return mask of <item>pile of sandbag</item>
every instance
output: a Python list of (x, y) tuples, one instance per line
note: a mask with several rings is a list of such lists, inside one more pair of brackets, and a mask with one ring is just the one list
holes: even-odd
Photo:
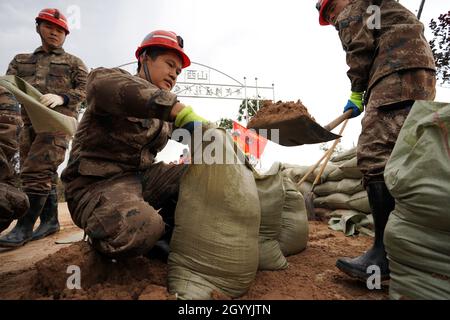
[[(257, 270), (280, 270), (287, 267), (286, 256), (297, 253), (305, 249), (308, 237), (308, 222), (303, 198), (288, 177), (282, 175), (281, 165), (276, 163), (266, 175), (259, 174), (247, 163), (242, 163), (243, 155), (236, 147), (231, 137), (222, 129), (214, 129), (210, 132), (213, 137), (205, 137), (199, 146), (191, 146), (193, 157), (215, 143), (216, 147), (221, 145), (223, 150), (215, 150), (224, 155), (225, 159), (233, 159), (235, 164), (222, 164), (204, 159), (203, 164), (191, 164), (180, 182), (180, 192), (175, 215), (175, 226), (170, 245), (171, 250), (168, 261), (168, 290), (180, 299), (210, 299), (215, 291), (233, 298), (239, 297), (247, 292), (255, 278)], [(240, 159), (242, 164), (236, 164)]]
[(396, 201), (395, 209), (391, 214), (385, 230), (384, 240), (388, 257), (391, 277), (389, 291), (391, 299), (450, 299), (450, 134), (450, 104), (418, 101), (414, 105), (401, 131), (385, 170), (384, 175), (387, 187)]
[[(370, 228), (372, 224), (371, 213), (367, 194), (362, 185), (362, 174), (357, 166), (356, 153), (356, 147), (332, 158), (326, 167), (314, 189), (314, 201), (315, 215), (322, 218), (328, 218), (331, 229), (343, 231), (347, 235), (352, 235), (359, 231), (371, 235)], [(310, 167), (306, 166), (285, 165), (283, 167), (284, 171), (294, 182), (298, 183), (307, 173)], [(312, 185), (320, 171), (320, 165), (308, 176), (304, 182), (296, 186), (304, 196), (311, 191)]]

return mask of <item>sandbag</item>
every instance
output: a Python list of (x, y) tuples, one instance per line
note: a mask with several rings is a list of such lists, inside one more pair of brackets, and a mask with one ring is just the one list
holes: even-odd
[(347, 201), (351, 198), (348, 195), (339, 193), (335, 193), (324, 197), (319, 197), (315, 198), (313, 203), (315, 207), (320, 207), (332, 209), (351, 209)]
[(352, 158), (356, 157), (356, 147), (353, 148), (339, 154), (331, 159), (332, 162), (338, 162), (352, 159)]
[[(311, 167), (298, 166), (298, 167), (287, 169), (285, 170), (289, 173), (289, 177), (295, 182), (299, 182), (304, 176)], [(319, 184), (327, 180), (328, 175), (332, 172), (338, 168), (338, 167), (332, 164), (328, 164), (325, 168), (318, 183)], [(320, 171), (320, 167), (316, 168), (313, 172), (309, 174), (305, 181), (312, 183), (316, 178)]]
[(43, 96), (40, 92), (23, 79), (17, 76), (12, 75), (0, 76), (0, 85), (12, 93), (25, 109), (33, 125), (33, 129), (38, 133), (45, 132), (57, 132), (61, 131), (71, 136), (75, 134), (77, 127), (77, 121), (75, 118), (62, 114), (43, 105), (39, 99)]
[(261, 218), (259, 234), (259, 270), (278, 270), (287, 268), (288, 263), (280, 248), (279, 238), (282, 226), (282, 212), (285, 199), (285, 193), (283, 183), (283, 178), (279, 163), (274, 163), (270, 170), (271, 175), (264, 175), (254, 172), (255, 180), (258, 192), (261, 211)]
[(352, 195), (359, 192), (364, 190), (360, 179), (344, 179), (340, 181), (328, 181), (315, 187), (314, 190), (315, 193), (320, 196), (325, 196), (329, 195), (333, 193), (342, 193)]
[(281, 250), (284, 256), (287, 256), (297, 254), (305, 249), (307, 244), (309, 228), (308, 227), (308, 221), (307, 214), (303, 197), (296, 187), (295, 183), (287, 176), (283, 176), (283, 183), (285, 194), (283, 208), (281, 216), (282, 222), (281, 231), (278, 238)]
[(327, 177), (327, 181), (340, 181), (346, 178), (344, 173), (338, 166), (335, 170), (330, 173)]
[(360, 179), (362, 178), (362, 174), (360, 170), (357, 165), (357, 158), (355, 157), (351, 159), (350, 159), (343, 164), (339, 166), (339, 168), (343, 173), (345, 178), (354, 179)]
[(371, 211), (367, 193), (366, 191), (361, 191), (351, 196), (350, 197), (347, 201), (348, 206), (352, 209), (354, 210), (363, 212), (367, 214), (371, 213)]
[(450, 117), (450, 104), (421, 101), (417, 101), (413, 106), (409, 115), (403, 126), (385, 169), (384, 177), (389, 190), (396, 201), (395, 209), (390, 216), (385, 232), (385, 244), (391, 269), (390, 297), (394, 299), (408, 298), (419, 299), (450, 299), (450, 200)]
[(307, 193), (311, 192), (312, 187), (312, 183), (306, 181), (299, 185), (296, 184), (298, 190), (304, 197)]
[[(179, 197), (175, 217), (175, 227), (170, 245), (171, 249), (168, 261), (168, 289), (171, 294), (177, 294), (178, 299), (210, 299), (212, 291), (217, 291), (232, 297), (241, 296), (247, 291), (255, 277), (258, 265), (258, 238), (260, 222), (260, 210), (258, 194), (253, 173), (245, 164), (203, 164), (191, 164), (181, 180)], [(223, 146), (224, 156), (237, 162), (239, 150), (235, 148), (232, 138), (222, 129), (213, 129), (214, 142)], [(203, 148), (213, 142), (202, 142)], [(194, 148), (193, 155), (203, 150)]]
[(400, 217), (408, 217), (414, 213), (404, 211), (402, 212), (396, 209), (391, 214), (385, 232), (385, 243), (389, 261), (390, 275), (391, 278), (390, 283), (389, 294), (391, 299), (430, 299), (434, 300), (441, 299), (450, 300), (450, 232), (439, 230), (416, 224)]
[(294, 167), (293, 167), (285, 169), (286, 174), (295, 182), (299, 182), (308, 170), (310, 168), (307, 166), (296, 166)]

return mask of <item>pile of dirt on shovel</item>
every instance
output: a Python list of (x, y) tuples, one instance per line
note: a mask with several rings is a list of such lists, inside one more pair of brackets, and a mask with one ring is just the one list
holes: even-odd
[(262, 105), (260, 109), (256, 114), (249, 122), (247, 126), (249, 128), (264, 128), (268, 124), (275, 122), (286, 120), (294, 119), (302, 116), (306, 116), (310, 118), (315, 121), (315, 120), (309, 113), (307, 109), (299, 99), (296, 103), (292, 101), (286, 102), (279, 101), (273, 104), (270, 100), (265, 100)]

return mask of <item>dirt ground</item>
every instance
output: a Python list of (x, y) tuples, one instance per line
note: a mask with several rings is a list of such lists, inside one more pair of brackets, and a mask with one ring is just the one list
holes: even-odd
[[(142, 257), (117, 262), (101, 257), (94, 252), (86, 242), (80, 241), (83, 233), (72, 223), (65, 204), (60, 204), (60, 220), (63, 226), (58, 234), (42, 240), (32, 242), (16, 250), (10, 251), (0, 251), (0, 299), (130, 299), (153, 300), (176, 299), (166, 291), (167, 267), (163, 262)], [(266, 300), (301, 300), (305, 299), (344, 300), (360, 299), (377, 300), (388, 298), (388, 286), (383, 285), (381, 290), (369, 291), (364, 284), (341, 273), (334, 265), (337, 258), (341, 256), (355, 256), (367, 250), (371, 243), (371, 239), (365, 236), (345, 237), (342, 233), (329, 230), (325, 222), (310, 222), (310, 238), (307, 249), (301, 253), (287, 258), (290, 266), (284, 271), (260, 271), (249, 291), (239, 299)], [(81, 290), (67, 290), (68, 279), (72, 273), (67, 269), (74, 265), (79, 266), (81, 273)], [(212, 298), (221, 299), (227, 298), (219, 294)], [(76, 241), (72, 244), (64, 243)]]

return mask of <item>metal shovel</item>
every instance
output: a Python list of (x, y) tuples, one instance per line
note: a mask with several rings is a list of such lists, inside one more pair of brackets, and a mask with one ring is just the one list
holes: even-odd
[[(267, 123), (262, 124), (257, 127), (249, 127), (249, 129), (255, 129), (261, 135), (272, 141), (284, 146), (299, 146), (305, 144), (312, 144), (330, 141), (342, 137), (331, 132), (330, 131), (332, 130), (350, 116), (352, 111), (347, 111), (347, 112), (338, 117), (327, 125), (323, 127), (306, 115), (298, 117), (293, 119), (273, 122), (268, 121)], [(263, 134), (259, 129), (267, 129), (267, 134)], [(278, 132), (273, 132), (269, 129), (278, 129)]]

